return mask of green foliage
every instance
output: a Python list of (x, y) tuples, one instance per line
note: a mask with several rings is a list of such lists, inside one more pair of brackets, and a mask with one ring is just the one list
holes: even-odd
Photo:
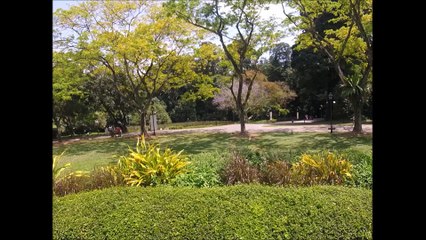
[[(299, 12), (298, 16), (284, 12), (289, 21), (293, 23), (303, 33), (298, 36), (298, 43), (297, 50), (309, 48), (316, 50), (321, 50), (333, 63), (340, 80), (341, 80), (343, 93), (351, 103), (354, 114), (354, 132), (362, 132), (362, 106), (371, 93), (372, 72), (373, 64), (373, 45), (372, 22), (372, 0), (364, 0), (352, 1), (344, 0), (338, 1), (330, 0), (316, 1), (295, 0), (287, 2), (289, 6), (294, 8)], [(326, 18), (328, 24), (317, 25)]]
[(188, 167), (188, 172), (184, 174), (179, 175), (173, 183), (174, 186), (181, 186), (204, 187), (211, 187), (215, 186), (222, 185), (220, 174), (223, 170), (229, 157), (227, 152), (221, 152), (223, 153), (216, 152), (207, 152), (205, 153), (197, 154), (190, 157), (191, 164)]
[(260, 148), (256, 146), (239, 146), (230, 150), (235, 152), (239, 155), (248, 160), (252, 165), (260, 166), (265, 164), (269, 162), (280, 161), (285, 161), (290, 163), (298, 160), (297, 158), (301, 152), (283, 151), (285, 150), (280, 149), (264, 148)]
[(159, 99), (154, 99), (154, 102), (153, 107), (156, 113), (158, 123), (161, 124), (167, 124), (172, 123), (172, 122), (169, 115), (166, 110), (166, 106), (164, 103), (164, 102), (157, 100)]
[[(54, 13), (54, 31), (58, 33), (71, 32), (67, 34), (54, 34), (54, 45), (73, 50), (80, 56), (77, 62), (86, 66), (85, 74), (95, 81), (94, 87), (97, 82), (102, 82), (104, 86), (111, 86), (101, 91), (97, 91), (98, 98), (107, 98), (107, 102), (99, 101), (108, 113), (117, 113), (108, 103), (114, 102), (114, 107), (121, 107), (132, 108), (133, 112), (126, 109), (126, 114), (137, 111), (146, 116), (153, 99), (173, 89), (199, 84), (201, 95), (211, 95), (213, 90), (211, 82), (200, 73), (195, 72), (194, 56), (191, 54), (202, 34), (187, 23), (171, 15), (167, 15), (164, 8), (160, 5), (152, 4), (146, 1), (100, 1), (98, 2), (83, 2), (67, 10), (58, 11)], [(145, 125), (141, 124), (142, 130), (145, 131)], [(104, 94), (113, 94), (113, 97), (109, 97)], [(167, 122), (167, 118), (162, 121)]]
[[(220, 42), (226, 58), (223, 58), (223, 62), (227, 61), (230, 64), (221, 64), (222, 67), (229, 66), (230, 70), (227, 75), (231, 76), (227, 85), (230, 88), (235, 87), (239, 90), (226, 94), (234, 96), (227, 101), (224, 96), (215, 97), (224, 108), (228, 108), (233, 105), (240, 115), (240, 119), (241, 126), (243, 126), (248, 104), (247, 103), (250, 98), (251, 86), (243, 93), (243, 81), (251, 83), (261, 81), (255, 77), (261, 73), (256, 65), (261, 55), (265, 53), (282, 35), (282, 31), (277, 26), (276, 21), (271, 17), (265, 20), (260, 17), (261, 10), (268, 8), (265, 1), (244, 1), (240, 0), (219, 2), (207, 2), (195, 0), (187, 1), (180, 0), (178, 1), (168, 1), (165, 5), (169, 12), (181, 19), (217, 37)], [(237, 29), (233, 34), (229, 29)]]
[(150, 144), (145, 142), (144, 134), (140, 139), (138, 138), (135, 151), (129, 148), (130, 152), (128, 156), (121, 156), (118, 162), (118, 165), (124, 177), (125, 182), (129, 185), (134, 186), (150, 186), (170, 183), (176, 176), (185, 172), (186, 171), (186, 167), (189, 163), (186, 156), (181, 155), (183, 151), (176, 153), (168, 147), (162, 153), (158, 144)]
[(52, 80), (53, 114), (53, 121), (57, 127), (58, 131), (58, 136), (60, 136), (63, 125), (66, 127), (71, 128), (75, 125), (76, 120), (83, 118), (87, 110), (87, 106), (83, 103), (86, 98), (86, 94), (81, 86), (88, 79), (83, 73), (83, 65), (76, 63), (77, 54), (70, 52), (64, 53), (54, 52), (53, 55)]
[(296, 239), (372, 239), (372, 190), (334, 186), (321, 186), (297, 188), (270, 187), (255, 185), (239, 185), (241, 186), (205, 188), (173, 188), (165, 187), (151, 188), (119, 187), (53, 198), (53, 239)]
[(291, 169), (292, 173), (292, 180), (296, 184), (308, 185), (317, 184), (340, 184), (344, 183), (347, 178), (352, 178), (351, 172), (352, 168), (352, 164), (343, 157), (345, 156), (330, 152), (324, 151), (317, 154), (302, 154), (300, 162), (294, 164)]
[(371, 153), (368, 154), (357, 151), (344, 151), (343, 154), (345, 154), (347, 159), (353, 164), (353, 176), (352, 180), (347, 182), (347, 185), (359, 187), (372, 188), (373, 186), (373, 169), (372, 163), (373, 161)]

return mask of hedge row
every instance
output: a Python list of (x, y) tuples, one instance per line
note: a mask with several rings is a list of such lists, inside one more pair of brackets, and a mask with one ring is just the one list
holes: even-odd
[(118, 187), (53, 198), (53, 239), (372, 239), (372, 190), (337, 186), (320, 186), (297, 188), (289, 188), (254, 185), (236, 185), (238, 186), (208, 188), (166, 187), (149, 188), (131, 187)]

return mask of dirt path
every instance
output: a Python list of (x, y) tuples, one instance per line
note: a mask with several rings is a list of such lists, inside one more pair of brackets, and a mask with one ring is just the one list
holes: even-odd
[[(249, 133), (270, 132), (321, 132), (326, 133), (330, 132), (330, 125), (326, 123), (319, 123), (317, 124), (306, 121), (306, 123), (300, 121), (295, 123), (287, 122), (282, 122), (263, 124), (246, 124), (246, 129)], [(184, 129), (172, 130), (157, 130), (156, 133), (157, 135), (161, 135), (181, 133), (232, 133), (240, 131), (240, 124), (231, 124), (225, 125), (211, 127), (199, 128)], [(335, 132), (352, 132), (352, 125), (342, 124), (333, 125)], [(363, 124), (363, 131), (368, 133), (372, 133), (372, 124)], [(81, 139), (78, 138), (62, 141), (62, 143), (67, 143), (80, 141)], [(97, 136), (99, 137), (88, 138), (88, 140), (99, 139), (103, 139), (110, 138), (110, 136)], [(123, 137), (135, 136), (139, 134), (138, 132), (123, 134)], [(54, 144), (59, 142), (57, 141), (53, 141)]]

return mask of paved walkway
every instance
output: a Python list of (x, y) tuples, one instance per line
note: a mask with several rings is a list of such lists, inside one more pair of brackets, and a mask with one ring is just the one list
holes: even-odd
[[(326, 133), (330, 132), (330, 124), (326, 123), (315, 123), (311, 120), (305, 120), (305, 124), (303, 120), (301, 121), (296, 121), (293, 123), (290, 121), (286, 122), (282, 122), (263, 124), (246, 124), (246, 129), (249, 133), (268, 132), (321, 132)], [(199, 128), (184, 129), (170, 130), (156, 130), (156, 135), (162, 135), (180, 133), (229, 133), (240, 132), (240, 124), (230, 124), (228, 125), (224, 125), (211, 127)], [(339, 124), (337, 125), (333, 125), (334, 129), (333, 132), (352, 132), (353, 126), (349, 124)], [(372, 133), (372, 124), (363, 124), (363, 131), (368, 133)], [(129, 136), (135, 136), (139, 134), (139, 132), (133, 132), (131, 133), (122, 134), (124, 137)], [(65, 143), (79, 141), (82, 139), (77, 138), (75, 139), (65, 140), (61, 142)], [(88, 139), (101, 139), (110, 138), (109, 134), (108, 136), (101, 136), (90, 138)], [(53, 141), (53, 143), (57, 143), (59, 141)]]
[[(330, 125), (325, 123), (318, 124), (310, 123), (307, 120), (305, 125), (302, 120), (301, 123), (281, 122), (266, 124), (246, 124), (246, 129), (249, 133), (260, 132), (325, 132), (329, 132)], [(231, 133), (240, 131), (240, 124), (232, 124), (226, 125), (202, 128), (185, 129), (175, 130), (157, 130), (156, 133), (161, 134), (195, 132), (222, 132)], [(353, 126), (351, 125), (333, 125), (335, 132), (352, 132)], [(370, 133), (372, 132), (372, 124), (363, 124), (363, 131)]]

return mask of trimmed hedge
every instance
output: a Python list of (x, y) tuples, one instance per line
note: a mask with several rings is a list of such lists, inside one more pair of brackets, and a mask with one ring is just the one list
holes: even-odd
[(171, 187), (144, 188), (136, 187), (117, 187), (70, 195), (63, 197), (53, 197), (53, 239), (372, 239), (372, 191), (367, 189), (353, 188), (338, 186), (321, 186), (294, 188), (285, 188), (254, 185), (239, 185), (237, 186), (205, 188)]

